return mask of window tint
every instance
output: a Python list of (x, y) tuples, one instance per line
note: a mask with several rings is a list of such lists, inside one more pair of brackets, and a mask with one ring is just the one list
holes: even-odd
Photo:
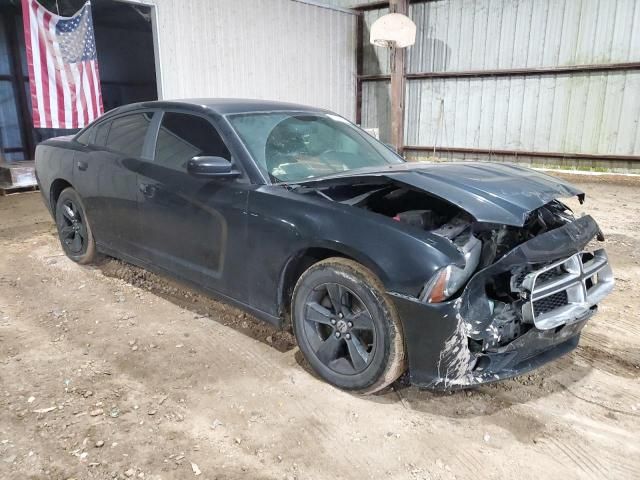
[(107, 148), (111, 149), (131, 157), (140, 157), (142, 153), (145, 137), (151, 118), (151, 114), (138, 113), (117, 118), (111, 123), (111, 127), (109, 130), (106, 144)]
[(154, 162), (167, 167), (177, 169), (186, 169), (186, 164), (193, 156), (217, 156), (222, 157), (230, 161), (231, 157), (227, 148), (215, 128), (204, 118), (188, 114), (168, 112), (164, 114), (161, 126), (158, 135)]

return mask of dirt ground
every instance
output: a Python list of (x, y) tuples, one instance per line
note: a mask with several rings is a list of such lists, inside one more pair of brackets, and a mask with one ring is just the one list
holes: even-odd
[(618, 185), (588, 178), (581, 186), (587, 193), (587, 203), (577, 210), (592, 213), (603, 228), (618, 285), (587, 326), (578, 350), (530, 375), (464, 392), (443, 394), (421, 391), (400, 382), (382, 395), (363, 397), (338, 391), (311, 375), (291, 337), (256, 322), (252, 317), (163, 279), (111, 259), (96, 267), (79, 267), (62, 255), (52, 223), (37, 192), (0, 198), (0, 479), (140, 478), (151, 479), (317, 479), (592, 478), (640, 478), (640, 185)]

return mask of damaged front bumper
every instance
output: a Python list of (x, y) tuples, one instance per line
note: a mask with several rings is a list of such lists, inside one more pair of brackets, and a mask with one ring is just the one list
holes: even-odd
[[(414, 298), (391, 292), (403, 324), (408, 356), (411, 382), (420, 387), (436, 389), (454, 389), (496, 381), (525, 373), (565, 354), (577, 346), (581, 330), (596, 310), (597, 304), (613, 289), (613, 278), (604, 249), (589, 253), (583, 251), (591, 240), (600, 234), (597, 224), (589, 215), (540, 235), (516, 247), (498, 261), (475, 274), (458, 298), (447, 302), (428, 304)], [(506, 281), (515, 301), (505, 303), (490, 297), (489, 287), (498, 277)]]

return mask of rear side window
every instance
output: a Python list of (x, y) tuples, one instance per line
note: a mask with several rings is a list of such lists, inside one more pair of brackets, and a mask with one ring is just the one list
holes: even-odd
[(95, 132), (96, 130), (95, 136), (93, 142), (96, 145), (101, 146), (105, 146), (108, 133), (112, 122), (103, 122), (95, 127)]
[(163, 117), (157, 140), (154, 163), (170, 168), (185, 171), (187, 162), (195, 156), (215, 156), (222, 157), (230, 161), (232, 156), (217, 131), (209, 121), (202, 117), (182, 113), (166, 112)]
[(151, 114), (140, 113), (119, 117), (113, 120), (107, 135), (106, 147), (129, 157), (141, 157), (146, 134), (150, 123)]

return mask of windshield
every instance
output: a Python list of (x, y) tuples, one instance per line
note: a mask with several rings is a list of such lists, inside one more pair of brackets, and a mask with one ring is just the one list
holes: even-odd
[(403, 163), (404, 160), (365, 132), (338, 115), (319, 113), (269, 112), (228, 115), (228, 119), (262, 170), (267, 173), (273, 182), (294, 182), (366, 167), (385, 166), (391, 164)]

